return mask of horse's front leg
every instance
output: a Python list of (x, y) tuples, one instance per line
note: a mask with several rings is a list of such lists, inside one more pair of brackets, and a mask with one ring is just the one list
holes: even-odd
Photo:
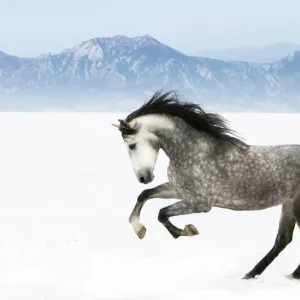
[(185, 226), (185, 228), (183, 229), (178, 228), (172, 224), (169, 220), (170, 217), (190, 214), (207, 212), (211, 210), (211, 206), (205, 203), (196, 205), (192, 202), (184, 200), (178, 202), (167, 207), (161, 209), (158, 216), (158, 220), (163, 224), (170, 233), (176, 239), (181, 236), (193, 236), (199, 234), (199, 233), (195, 226), (190, 224)]
[(137, 201), (129, 219), (129, 221), (132, 225), (135, 232), (141, 240), (145, 236), (146, 230), (145, 226), (144, 225), (140, 223), (140, 215), (142, 208), (147, 200), (154, 198), (175, 199), (182, 199), (181, 195), (173, 188), (169, 182), (168, 182), (151, 189), (147, 189), (142, 192), (138, 197)]

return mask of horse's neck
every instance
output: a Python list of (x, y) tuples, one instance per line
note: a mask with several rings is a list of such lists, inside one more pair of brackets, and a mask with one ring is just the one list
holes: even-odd
[(158, 128), (154, 134), (159, 138), (161, 147), (162, 149), (170, 159), (176, 161), (187, 153), (195, 152), (200, 153), (207, 153), (208, 148), (213, 146), (213, 141), (204, 134), (199, 132), (190, 126), (184, 121), (178, 118), (174, 118), (170, 117), (171, 121), (172, 121), (174, 126), (170, 126), (166, 128)]

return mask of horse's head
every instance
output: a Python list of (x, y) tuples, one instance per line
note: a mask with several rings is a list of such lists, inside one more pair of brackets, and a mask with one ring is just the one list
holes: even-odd
[(134, 121), (129, 123), (124, 120), (119, 120), (120, 125), (114, 125), (121, 131), (123, 139), (129, 154), (134, 172), (139, 182), (146, 184), (152, 182), (154, 178), (154, 174), (153, 174), (159, 149), (159, 141), (156, 136), (141, 125)]

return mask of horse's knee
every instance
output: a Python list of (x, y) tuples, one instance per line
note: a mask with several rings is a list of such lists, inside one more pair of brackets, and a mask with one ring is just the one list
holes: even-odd
[(165, 223), (168, 219), (166, 212), (166, 210), (167, 209), (164, 208), (160, 209), (158, 216), (158, 221), (161, 223)]

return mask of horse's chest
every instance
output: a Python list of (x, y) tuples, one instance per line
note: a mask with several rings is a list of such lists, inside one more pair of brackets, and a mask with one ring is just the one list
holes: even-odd
[(169, 181), (172, 185), (176, 187), (177, 185), (178, 179), (178, 175), (177, 168), (173, 165), (170, 164), (168, 167), (167, 173)]
[(193, 168), (193, 166), (188, 166), (184, 164), (179, 165), (171, 164), (170, 164), (168, 168), (168, 173), (167, 171), (169, 181), (179, 192), (183, 194), (184, 193), (193, 191), (198, 188), (198, 184), (199, 186), (201, 182), (201, 174), (203, 174), (203, 170)]
[(170, 164), (168, 168), (168, 178), (170, 183), (180, 192), (182, 192), (182, 190), (190, 179), (188, 175), (189, 174), (185, 174), (183, 168), (182, 170), (182, 166), (174, 165), (176, 164)]

